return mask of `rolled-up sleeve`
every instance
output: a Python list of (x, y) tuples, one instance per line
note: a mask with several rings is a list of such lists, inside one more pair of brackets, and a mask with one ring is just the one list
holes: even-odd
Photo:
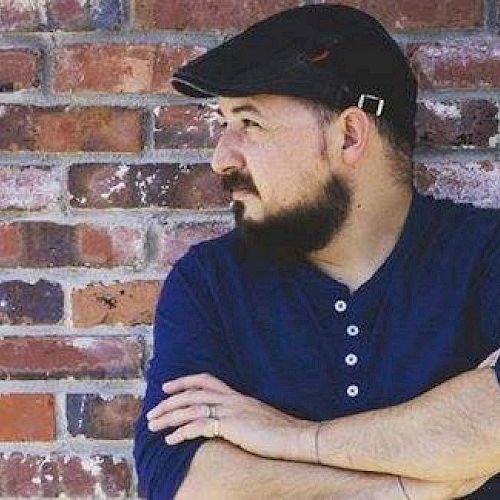
[(150, 432), (147, 426), (146, 412), (168, 397), (161, 389), (162, 383), (189, 374), (208, 372), (232, 386), (234, 374), (218, 319), (215, 314), (208, 287), (204, 286), (202, 270), (192, 246), (189, 251), (175, 264), (165, 280), (156, 306), (153, 333), (153, 354), (146, 373), (147, 386), (142, 410), (135, 424), (135, 435), (133, 452), (139, 485), (140, 494), (150, 499), (160, 499), (165, 500), (173, 498), (186, 475), (191, 461), (199, 446), (208, 439), (204, 437), (184, 441), (175, 445), (166, 445), (163, 437), (176, 429), (171, 427), (159, 432)]

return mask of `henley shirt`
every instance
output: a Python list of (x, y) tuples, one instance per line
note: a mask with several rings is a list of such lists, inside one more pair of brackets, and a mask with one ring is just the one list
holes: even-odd
[[(162, 383), (189, 374), (209, 372), (239, 392), (255, 398), (298, 418), (319, 421), (395, 405), (409, 400), (461, 373), (475, 368), (500, 346), (500, 211), (423, 196), (413, 188), (412, 202), (397, 243), (388, 257), (368, 281), (352, 293), (346, 285), (334, 279), (307, 260), (282, 265), (257, 253), (242, 250), (237, 228), (217, 238), (192, 245), (174, 265), (165, 279), (155, 310), (153, 354), (147, 370), (147, 386), (142, 411), (135, 424), (134, 456), (141, 494), (153, 499), (172, 499), (185, 477), (191, 461), (199, 446), (209, 438), (201, 437), (168, 446), (162, 439), (176, 427), (157, 432), (149, 432), (145, 414), (167, 396), (161, 389)], [(500, 500), (500, 473), (467, 498)], [(500, 383), (500, 361), (494, 369)]]

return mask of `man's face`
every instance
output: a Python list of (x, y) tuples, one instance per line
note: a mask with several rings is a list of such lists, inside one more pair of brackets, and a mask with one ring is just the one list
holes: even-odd
[(349, 212), (351, 201), (351, 191), (347, 182), (336, 170), (331, 156), (327, 155), (325, 137), (316, 114), (299, 101), (283, 96), (260, 95), (247, 98), (220, 98), (218, 113), (224, 129), (213, 156), (212, 167), (215, 172), (222, 176), (223, 188), (233, 192), (233, 211), (243, 244), (256, 251), (260, 251), (283, 260), (303, 259), (311, 251), (323, 248), (343, 225)]

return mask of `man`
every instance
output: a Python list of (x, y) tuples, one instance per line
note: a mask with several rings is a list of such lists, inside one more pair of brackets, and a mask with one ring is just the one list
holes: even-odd
[(180, 69), (172, 81), (177, 90), (195, 97), (219, 96), (218, 116), (223, 128), (211, 165), (233, 195), (236, 228), (222, 237), (192, 246), (168, 274), (157, 304), (154, 331), (154, 353), (147, 375), (147, 389), (143, 411), (136, 424), (135, 457), (140, 485), (150, 498), (288, 498), (442, 499), (447, 498), (500, 498), (500, 363), (496, 363), (500, 341), (500, 224), (499, 212), (420, 196), (411, 185), (411, 154), (414, 144), (416, 81), (398, 46), (377, 21), (361, 11), (343, 6), (315, 5), (288, 10), (259, 23)]

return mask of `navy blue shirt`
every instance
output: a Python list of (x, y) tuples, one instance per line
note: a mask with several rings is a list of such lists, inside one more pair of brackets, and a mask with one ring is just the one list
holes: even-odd
[[(134, 453), (141, 491), (150, 498), (171, 499), (179, 487), (198, 448), (207, 438), (196, 438), (169, 447), (162, 439), (175, 428), (156, 433), (148, 432), (145, 413), (167, 396), (160, 390), (163, 382), (182, 376), (206, 371), (221, 379), (238, 391), (256, 398), (291, 415), (311, 420), (330, 419), (373, 409), (391, 406), (409, 400), (460, 373), (474, 368), (500, 345), (500, 211), (425, 197), (414, 191), (412, 203), (401, 234), (393, 251), (372, 277), (354, 292), (307, 261), (282, 265), (240, 248), (237, 228), (215, 239), (196, 244), (176, 263), (166, 278), (157, 304), (154, 327), (154, 353), (147, 372), (147, 387), (143, 410), (136, 423)], [(500, 499), (500, 475), (496, 475), (469, 498)], [(495, 369), (500, 381), (500, 361)]]

